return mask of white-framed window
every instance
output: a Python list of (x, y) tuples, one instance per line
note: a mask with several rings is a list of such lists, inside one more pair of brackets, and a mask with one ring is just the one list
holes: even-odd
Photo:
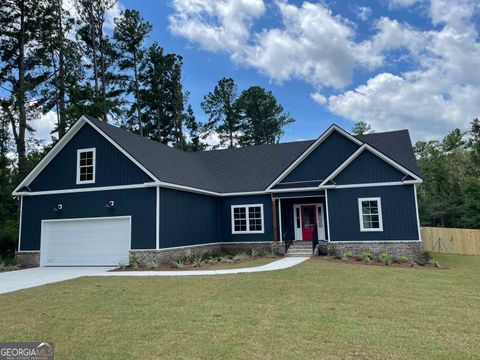
[(253, 233), (264, 233), (264, 229), (263, 204), (250, 204), (248, 205), (232, 205), (231, 208), (232, 230), (232, 234)]
[(87, 184), (95, 182), (95, 174), (96, 152), (96, 148), (89, 148), (87, 149), (81, 149), (77, 150), (77, 165), (76, 184)]
[(359, 198), (358, 201), (360, 228), (361, 232), (379, 231), (383, 231), (382, 209), (381, 204), (381, 197), (370, 197), (368, 198)]

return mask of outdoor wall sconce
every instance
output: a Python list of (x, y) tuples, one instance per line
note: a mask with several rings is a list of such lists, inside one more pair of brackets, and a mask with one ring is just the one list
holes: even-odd
[(53, 209), (53, 211), (57, 212), (62, 210), (63, 209), (63, 205), (61, 204), (57, 204)]
[(114, 207), (114, 201), (109, 201), (105, 204), (105, 208), (110, 208)]

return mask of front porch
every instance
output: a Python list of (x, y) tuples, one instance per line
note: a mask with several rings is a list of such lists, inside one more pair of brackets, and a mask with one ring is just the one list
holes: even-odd
[(292, 247), (292, 253), (298, 253), (303, 256), (307, 253), (312, 254), (318, 244), (324, 242), (328, 241), (328, 207), (324, 190), (310, 192), (284, 193), (272, 194), (275, 216), (278, 220), (277, 232), (279, 241), (285, 243), (286, 253), (290, 246), (294, 243), (295, 252)]

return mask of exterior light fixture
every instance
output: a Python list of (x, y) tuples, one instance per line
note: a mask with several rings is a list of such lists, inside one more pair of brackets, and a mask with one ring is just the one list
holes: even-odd
[(53, 208), (54, 209), (52, 210), (57, 212), (62, 210), (63, 209), (63, 205), (62, 204), (58, 204)]
[(110, 208), (114, 207), (114, 201), (111, 200), (109, 201), (105, 204), (105, 208)]

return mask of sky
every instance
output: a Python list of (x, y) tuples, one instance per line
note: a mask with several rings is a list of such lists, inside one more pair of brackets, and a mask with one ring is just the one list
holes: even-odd
[[(240, 91), (257, 84), (272, 91), (278, 101), (297, 122), (286, 127), (282, 142), (316, 138), (333, 122), (350, 131), (355, 121), (366, 121), (377, 132), (409, 128), (413, 141), (441, 138), (454, 128), (467, 130), (471, 119), (480, 116), (480, 0), (382, 0), (378, 1), (210, 0), (120, 0), (108, 14), (106, 28), (111, 29), (114, 17), (124, 8), (138, 9), (143, 17), (154, 26), (146, 44), (156, 41), (168, 52), (176, 53), (184, 57), (183, 87), (190, 92), (190, 101), (199, 120), (206, 120), (199, 103), (223, 76), (234, 78)], [(38, 135), (47, 134), (55, 116), (51, 113), (37, 121)]]

